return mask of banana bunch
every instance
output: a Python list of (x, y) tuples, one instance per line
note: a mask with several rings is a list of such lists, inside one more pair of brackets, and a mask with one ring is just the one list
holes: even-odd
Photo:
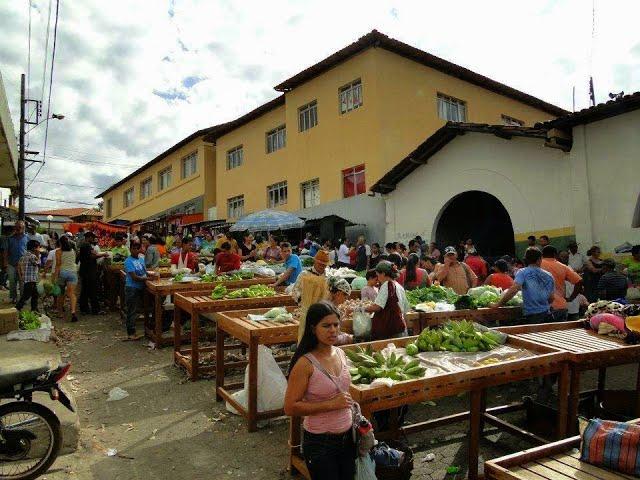
[(423, 377), (427, 369), (420, 366), (419, 358), (406, 362), (400, 355), (396, 355), (394, 351), (386, 358), (379, 352), (373, 352), (369, 345), (364, 350), (361, 346), (353, 350), (345, 350), (346, 354), (351, 361), (353, 366), (350, 370), (352, 384), (370, 384), (375, 378), (388, 378), (399, 381), (415, 379)]
[(480, 331), (475, 328), (472, 322), (463, 320), (449, 322), (440, 329), (425, 329), (418, 337), (416, 344), (420, 351), (440, 351), (463, 352), (471, 352), (488, 351), (500, 346), (499, 337), (495, 332), (487, 331)]

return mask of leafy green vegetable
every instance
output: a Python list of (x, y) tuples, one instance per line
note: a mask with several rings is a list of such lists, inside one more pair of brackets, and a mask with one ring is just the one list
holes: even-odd
[(182, 281), (184, 277), (184, 273), (179, 273), (175, 275), (173, 279), (174, 282), (178, 282)]
[(41, 328), (41, 322), (38, 314), (34, 312), (30, 311), (21, 311), (20, 315), (19, 326), (20, 330), (33, 330)]
[(425, 287), (412, 290), (406, 292), (407, 299), (412, 307), (418, 304), (431, 301), (436, 302), (446, 302), (454, 305), (459, 296), (450, 288), (435, 285), (430, 287)]
[(477, 308), (475, 300), (471, 296), (467, 295), (463, 295), (458, 298), (454, 304), (456, 310), (471, 309), (475, 309)]
[(220, 299), (224, 298), (227, 299), (250, 298), (268, 297), (276, 295), (276, 291), (272, 288), (264, 285), (258, 284), (247, 287), (234, 290), (228, 292), (226, 287), (220, 283), (214, 289), (211, 295), (211, 299)]
[(405, 361), (402, 356), (398, 355), (394, 352), (386, 357), (379, 352), (373, 352), (369, 346), (365, 349), (357, 345), (353, 350), (345, 350), (345, 353), (348, 357), (353, 365), (350, 369), (351, 381), (355, 384), (370, 384), (373, 379), (380, 378), (390, 378), (394, 380), (401, 381), (415, 379), (423, 377), (426, 372), (426, 368), (421, 366), (419, 359), (414, 359), (409, 362)]
[(305, 267), (309, 267), (313, 266), (314, 262), (314, 258), (312, 257), (307, 257), (302, 260), (302, 266)]
[(227, 293), (227, 287), (222, 284), (218, 284), (213, 290), (211, 296), (212, 299), (220, 299), (224, 298)]

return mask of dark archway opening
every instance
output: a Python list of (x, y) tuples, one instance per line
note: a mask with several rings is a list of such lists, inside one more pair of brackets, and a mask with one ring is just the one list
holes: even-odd
[(479, 191), (469, 191), (458, 195), (452, 199), (441, 214), (436, 229), (436, 243), (442, 247), (450, 245), (457, 245), (460, 240), (473, 239), (475, 245), (480, 254), (486, 258), (496, 258), (507, 254), (513, 256), (515, 252), (514, 231), (508, 212), (497, 198), (487, 193)]

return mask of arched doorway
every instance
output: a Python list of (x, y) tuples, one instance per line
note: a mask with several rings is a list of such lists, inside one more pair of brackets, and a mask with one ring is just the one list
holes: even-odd
[(473, 239), (475, 245), (481, 255), (485, 257), (496, 257), (515, 254), (514, 230), (508, 212), (499, 200), (492, 195), (481, 191), (469, 191), (458, 195), (451, 199), (442, 210), (437, 220), (436, 233), (436, 243), (442, 247), (450, 245), (456, 245), (460, 240)]

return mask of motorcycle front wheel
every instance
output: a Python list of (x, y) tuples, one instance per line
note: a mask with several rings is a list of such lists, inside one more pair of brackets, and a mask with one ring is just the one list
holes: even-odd
[(0, 406), (0, 480), (27, 480), (34, 479), (48, 470), (57, 457), (61, 448), (62, 438), (59, 420), (52, 411), (40, 404), (29, 402), (10, 402)]

